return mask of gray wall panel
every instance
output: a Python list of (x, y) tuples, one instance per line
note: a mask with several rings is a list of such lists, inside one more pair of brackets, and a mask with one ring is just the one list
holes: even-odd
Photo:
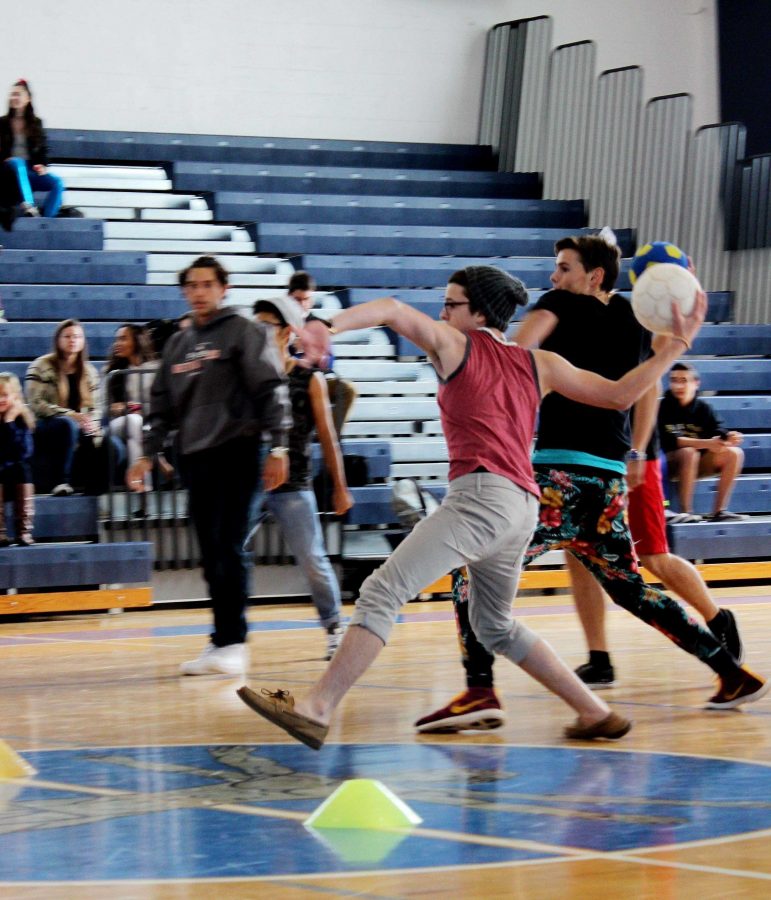
[(721, 194), (722, 168), (724, 137), (719, 127), (710, 126), (697, 131), (690, 143), (685, 196), (684, 194), (682, 235), (683, 247), (692, 258), (702, 285), (708, 290), (730, 290), (730, 255), (725, 249), (725, 219)]
[(763, 324), (771, 322), (771, 247), (731, 252), (731, 286), (735, 293), (735, 320), (740, 323), (758, 323)]
[(556, 48), (551, 58), (546, 134), (544, 153), (544, 197), (550, 199), (581, 199), (587, 196), (586, 159), (595, 87), (595, 46), (588, 41)]
[(687, 95), (672, 95), (667, 97), (655, 98), (646, 105), (643, 118), (641, 148), (638, 167), (638, 241), (669, 240), (677, 243), (682, 240), (682, 206), (684, 194), (688, 145), (691, 122), (691, 98)]
[(636, 224), (637, 210), (637, 162), (642, 102), (643, 75), (638, 66), (604, 72), (597, 81), (596, 99), (588, 150), (588, 178), (589, 224), (595, 228), (609, 224), (615, 227), (632, 227)]
[(549, 79), (549, 67), (552, 33), (552, 19), (545, 17), (527, 22), (526, 39), (522, 77), (522, 94), (519, 112), (515, 160), (511, 171), (542, 171), (542, 159), (547, 116), (546, 115)]

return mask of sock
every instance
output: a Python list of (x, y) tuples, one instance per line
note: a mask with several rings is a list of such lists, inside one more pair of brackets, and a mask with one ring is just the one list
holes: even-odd
[(589, 662), (590, 664), (599, 668), (611, 668), (611, 663), (609, 653), (605, 651), (599, 651), (589, 650)]
[(711, 632), (716, 635), (720, 634), (724, 631), (727, 617), (723, 609), (719, 609), (718, 613), (710, 620), (706, 623)]

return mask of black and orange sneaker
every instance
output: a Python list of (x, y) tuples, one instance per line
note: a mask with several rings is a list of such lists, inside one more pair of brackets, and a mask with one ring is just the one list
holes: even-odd
[(742, 666), (729, 676), (720, 676), (719, 683), (719, 688), (716, 694), (707, 701), (705, 708), (710, 709), (733, 709), (745, 703), (756, 701), (765, 695), (771, 687), (771, 683), (757, 675), (747, 668)]
[(416, 721), (414, 726), (419, 733), (454, 733), (467, 730), (491, 730), (499, 727), (506, 721), (501, 706), (493, 688), (470, 688), (452, 699), (449, 704)]

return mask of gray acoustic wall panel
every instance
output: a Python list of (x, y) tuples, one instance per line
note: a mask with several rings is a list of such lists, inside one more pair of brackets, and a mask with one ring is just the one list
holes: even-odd
[(637, 170), (642, 102), (643, 74), (638, 66), (602, 72), (597, 82), (594, 111), (587, 155), (589, 224), (596, 228), (610, 223), (613, 227), (633, 227), (637, 220)]
[(643, 117), (640, 154), (638, 164), (637, 216), (638, 242), (658, 240), (682, 241), (682, 214), (691, 119), (692, 101), (690, 95), (678, 94), (653, 99), (646, 105)]
[(556, 47), (551, 58), (545, 143), (543, 158), (544, 185), (543, 198), (579, 199), (587, 196), (586, 164), (595, 86), (595, 46), (590, 41)]

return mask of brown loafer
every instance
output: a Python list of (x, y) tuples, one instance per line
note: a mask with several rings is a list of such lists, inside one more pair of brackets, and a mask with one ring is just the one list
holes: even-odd
[(284, 730), (292, 737), (315, 750), (319, 750), (325, 741), (329, 727), (293, 711), (294, 699), (289, 692), (280, 689), (274, 692), (262, 688), (260, 694), (244, 685), (236, 691), (239, 696), (247, 706), (266, 719)]
[(608, 716), (593, 725), (583, 726), (578, 719), (575, 724), (565, 727), (564, 733), (565, 737), (572, 740), (593, 740), (597, 739), (618, 740), (630, 731), (633, 722), (612, 711)]

